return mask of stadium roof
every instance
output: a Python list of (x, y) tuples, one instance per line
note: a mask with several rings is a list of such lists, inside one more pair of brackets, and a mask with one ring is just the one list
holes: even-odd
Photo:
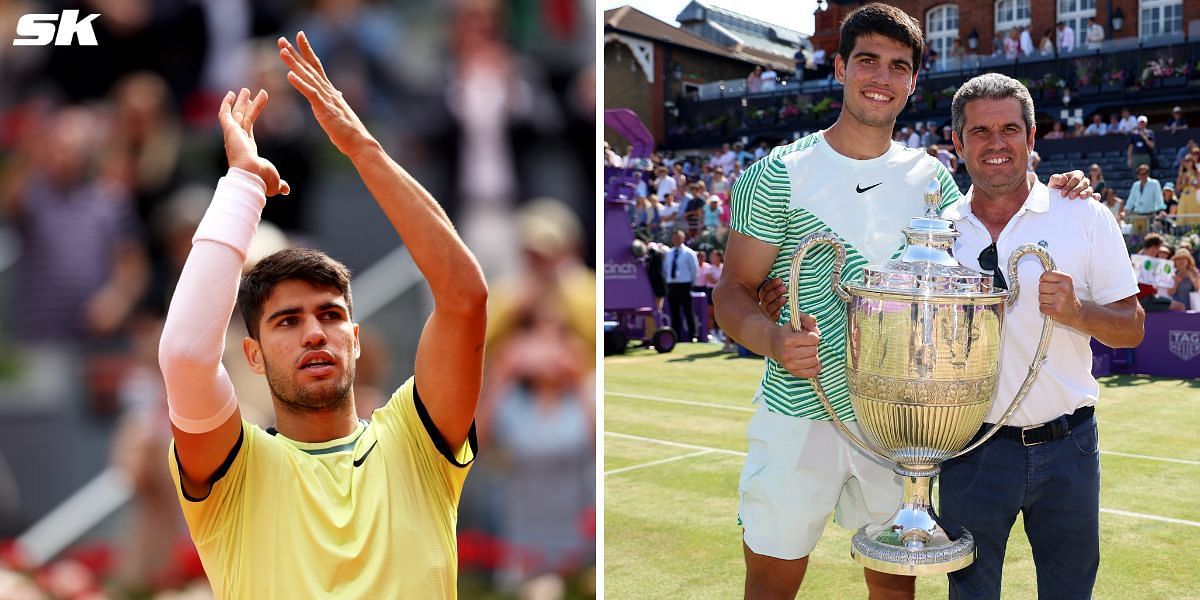
[(605, 11), (604, 20), (606, 31), (610, 29), (617, 32), (629, 34), (644, 38), (738, 60), (751, 64), (767, 64), (775, 68), (790, 71), (793, 66), (790, 52), (786, 57), (743, 45), (728, 47), (709, 40), (659, 20), (630, 6), (623, 6)]

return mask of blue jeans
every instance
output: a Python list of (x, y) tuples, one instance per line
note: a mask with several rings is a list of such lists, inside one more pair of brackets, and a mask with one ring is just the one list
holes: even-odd
[(999, 599), (1006, 544), (1017, 514), (1022, 513), (1036, 568), (1038, 597), (1060, 599), (1090, 598), (1099, 565), (1099, 509), (1100, 467), (1096, 424), (1094, 418), (1073, 429), (1064, 438), (1026, 448), (1019, 440), (995, 437), (965, 457), (944, 462), (940, 479), (940, 514), (943, 525), (955, 536), (963, 526), (973, 534), (978, 556), (971, 566), (949, 574), (949, 599)]

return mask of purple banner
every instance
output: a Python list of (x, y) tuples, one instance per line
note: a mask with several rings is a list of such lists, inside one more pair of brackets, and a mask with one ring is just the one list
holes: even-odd
[(1191, 379), (1200, 378), (1200, 312), (1155, 312), (1146, 314), (1145, 336), (1141, 344), (1132, 350), (1112, 349), (1093, 340), (1092, 346), (1095, 358), (1093, 373), (1098, 376), (1113, 373), (1129, 373)]

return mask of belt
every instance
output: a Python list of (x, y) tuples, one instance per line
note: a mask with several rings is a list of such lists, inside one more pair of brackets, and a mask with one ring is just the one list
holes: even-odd
[[(1094, 406), (1086, 406), (1078, 409), (1070, 415), (1063, 415), (1051, 421), (1042, 424), (1022, 427), (1014, 426), (1002, 426), (994, 436), (1018, 440), (1025, 446), (1032, 446), (1060, 439), (1068, 435), (1072, 429), (1083, 424), (1094, 416)], [(985, 423), (982, 430), (985, 431), (993, 425)]]

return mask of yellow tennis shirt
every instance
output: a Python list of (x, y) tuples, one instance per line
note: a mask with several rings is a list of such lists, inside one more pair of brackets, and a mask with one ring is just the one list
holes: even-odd
[(320, 443), (302, 443), (266, 431), (243, 420), (241, 437), (231, 456), (227, 470), (214, 484), (207, 498), (191, 498), (183, 491), (172, 443), (170, 466), (189, 529), (217, 599), (389, 598), (457, 598), (456, 520), (460, 492), (476, 450), (474, 428), (463, 446), (451, 452), (427, 415), (410, 377), (372, 418), (347, 437)]

